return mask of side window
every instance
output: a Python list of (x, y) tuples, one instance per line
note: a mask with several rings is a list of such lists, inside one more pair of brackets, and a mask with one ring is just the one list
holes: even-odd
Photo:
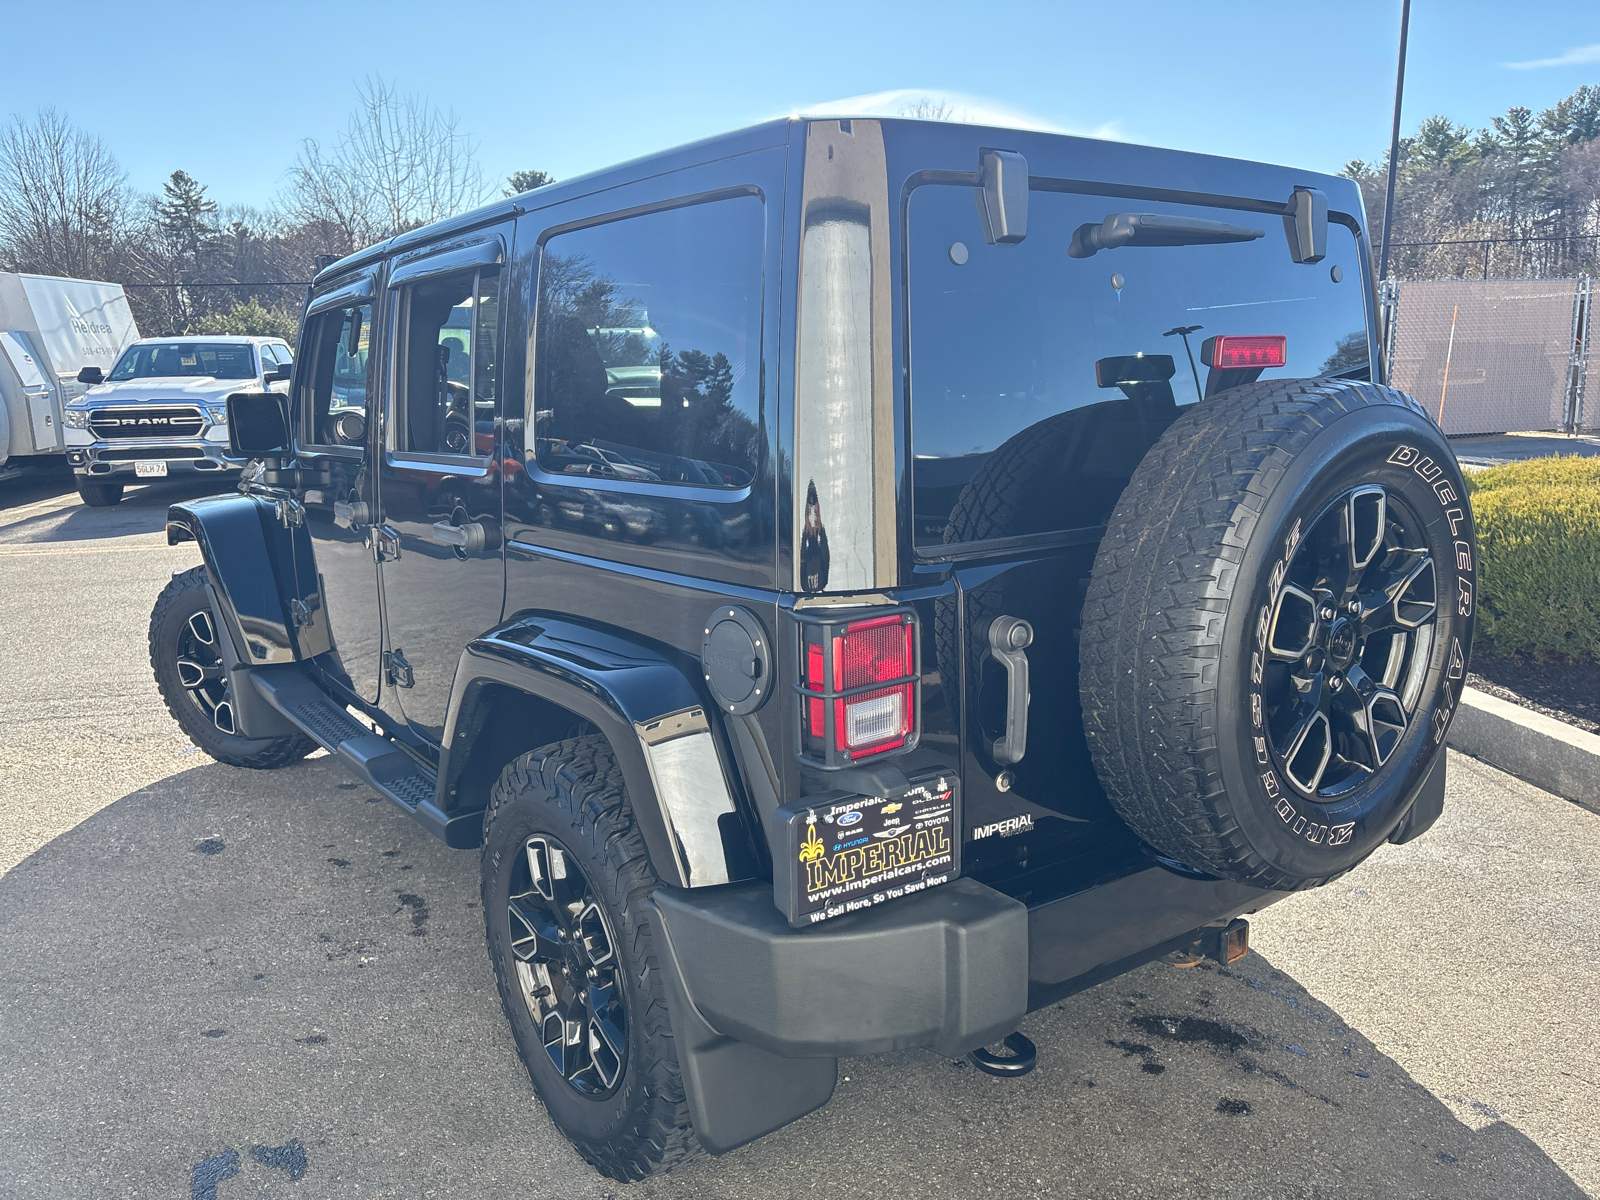
[(540, 468), (555, 474), (738, 489), (750, 484), (760, 460), (760, 346), (763, 204), (756, 197), (737, 197), (619, 220), (551, 237), (544, 245), (540, 269), (534, 392), (535, 450)]
[(304, 343), (312, 364), (308, 391), (304, 391), (301, 435), (316, 445), (343, 446), (363, 444), (366, 426), (370, 360), (371, 304), (361, 304), (324, 311), (311, 317)]
[(291, 348), (287, 344), (279, 343), (274, 343), (272, 348), (280, 364), (292, 365), (293, 361), (293, 353)]
[(492, 453), (497, 392), (499, 271), (487, 269), (464, 271), (422, 280), (403, 289), (399, 316), (404, 333), (397, 362), (396, 415), (393, 449), (418, 453), (483, 456)]

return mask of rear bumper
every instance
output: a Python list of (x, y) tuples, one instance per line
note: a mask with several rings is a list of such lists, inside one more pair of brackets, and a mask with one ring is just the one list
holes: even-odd
[(744, 885), (708, 890), (659, 889), (655, 898), (689, 999), (710, 1028), (779, 1057), (834, 1057), (924, 1047), (953, 1058), (1014, 1031), (1027, 1008), (1028, 914), (1024, 905), (971, 879), (959, 879), (908, 898), (801, 930), (792, 929), (773, 903), (771, 885)]
[(659, 919), (656, 949), (662, 966), (685, 1091), (698, 1138), (712, 1153), (722, 1153), (788, 1123), (827, 1102), (835, 1087), (838, 1057), (918, 1047), (954, 1058), (1016, 1030), (1025, 1013), (1196, 940), (1199, 930), (1268, 904), (1284, 895), (1213, 880), (1196, 880), (1156, 866), (1032, 908), (966, 877), (883, 906), (794, 930), (774, 905), (770, 885), (750, 884), (691, 890), (661, 887), (653, 898)]
[(1217, 880), (1193, 879), (1155, 865), (1143, 870), (1031, 908), (973, 879), (962, 878), (909, 898), (796, 931), (773, 905), (770, 887), (760, 884), (702, 890), (660, 889), (655, 897), (688, 998), (711, 1029), (779, 1057), (837, 1057), (920, 1047), (954, 1058), (1016, 1030), (1024, 1014), (1195, 940), (1199, 930), (1265, 906), (1285, 894)]

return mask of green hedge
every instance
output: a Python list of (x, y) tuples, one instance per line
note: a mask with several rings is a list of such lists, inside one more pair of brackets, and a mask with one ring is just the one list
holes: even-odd
[(1499, 653), (1528, 653), (1540, 658), (1553, 654), (1600, 658), (1600, 458), (1559, 457), (1523, 461), (1477, 474), (1468, 480), (1479, 542), (1479, 600), (1478, 639)]
[(1474, 492), (1533, 486), (1570, 485), (1600, 488), (1600, 456), (1583, 457), (1572, 455), (1530, 459), (1467, 475), (1468, 491)]

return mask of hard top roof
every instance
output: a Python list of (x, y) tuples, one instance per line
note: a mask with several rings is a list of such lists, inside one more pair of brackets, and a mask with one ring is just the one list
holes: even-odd
[(1293, 182), (1318, 186), (1328, 194), (1331, 206), (1366, 226), (1359, 187), (1349, 178), (1262, 162), (1049, 132), (867, 114), (856, 117), (831, 115), (783, 118), (723, 133), (549, 184), (401, 234), (346, 256), (317, 273), (317, 283), (384, 257), (491, 222), (683, 168), (787, 144), (800, 125), (871, 120), (881, 122), (891, 157), (895, 140), (914, 136), (922, 149), (947, 145), (965, 156), (948, 161), (925, 161), (919, 167), (970, 171), (977, 167), (970, 149), (976, 144), (1023, 151), (1034, 168), (1033, 152), (1059, 162), (1070, 160), (1074, 177), (1153, 188), (1272, 199), (1287, 198)]

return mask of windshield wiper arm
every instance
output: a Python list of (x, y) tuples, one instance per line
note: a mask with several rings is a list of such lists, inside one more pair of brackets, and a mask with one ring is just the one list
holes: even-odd
[(1087, 258), (1102, 250), (1128, 246), (1183, 246), (1253, 241), (1264, 236), (1264, 231), (1210, 220), (1145, 213), (1115, 213), (1108, 215), (1100, 224), (1084, 223), (1074, 232), (1068, 252), (1072, 258)]

